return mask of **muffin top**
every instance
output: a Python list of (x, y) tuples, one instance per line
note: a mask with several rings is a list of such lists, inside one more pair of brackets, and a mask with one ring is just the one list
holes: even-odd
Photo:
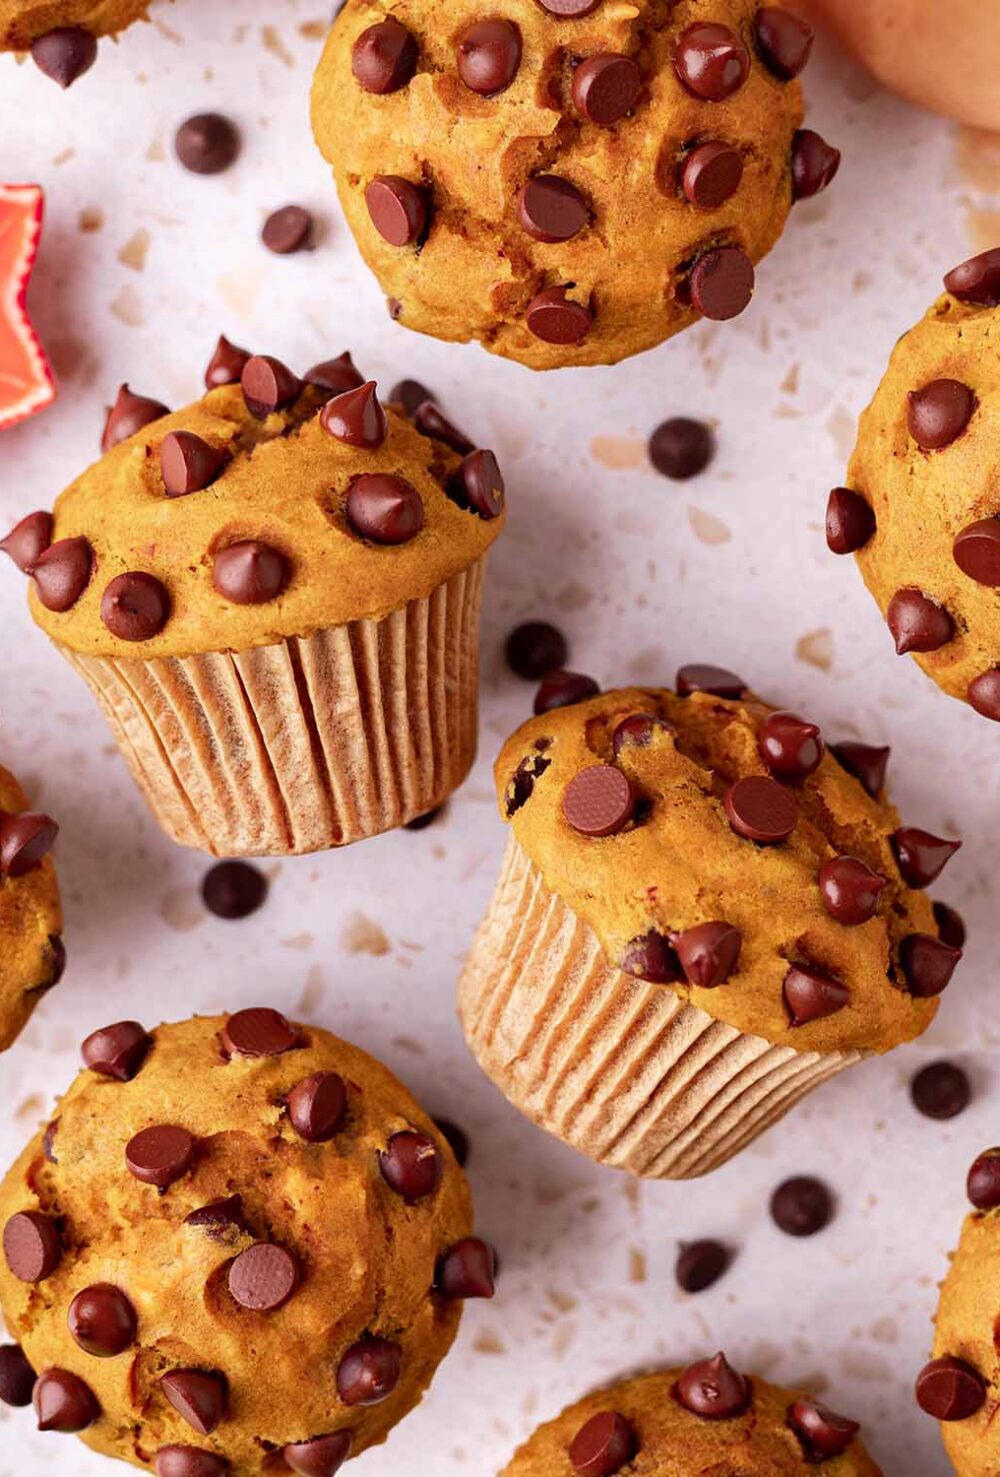
[(206, 377), (212, 386), (201, 400), (176, 413), (123, 387), (104, 432), (105, 455), (57, 499), (52, 527), (32, 547), (10, 548), (22, 525), (4, 543), (32, 578), (31, 607), (36, 620), (57, 643), (86, 656), (151, 658), (254, 648), (364, 618), (379, 619), (410, 601), (422, 598), (483, 555), (503, 525), (504, 486), (492, 452), (477, 450), (431, 403), (418, 407), (413, 424), (396, 407), (382, 407), (373, 382), (366, 382), (347, 356), (315, 367), (302, 381), (277, 360), (221, 346)]
[[(867, 1050), (881, 1052), (920, 1034), (930, 1022), (961, 951), (940, 940), (931, 903), (918, 888), (934, 878), (958, 844), (903, 826), (882, 792), (887, 750), (849, 743), (827, 750), (817, 727), (793, 713), (775, 711), (745, 689), (739, 677), (716, 668), (689, 665), (678, 672), (677, 691), (626, 688), (540, 713), (517, 731), (504, 747), (495, 768), (502, 813), (549, 888), (594, 930), (609, 960), (628, 974), (663, 985), (735, 1029), (802, 1051)], [(535, 710), (574, 691), (565, 673), (541, 688)]]
[(721, 1353), (683, 1368), (638, 1377), (587, 1397), (538, 1430), (518, 1452), (500, 1477), (655, 1477), (791, 1477), (821, 1470), (825, 1477), (882, 1477), (860, 1442), (857, 1423), (835, 1413), (800, 1391), (780, 1388), (737, 1372)]
[(0, 0), (0, 49), (27, 50), (35, 39), (57, 28), (78, 27), (97, 36), (116, 34), (147, 12), (151, 0), (56, 0), (52, 3), (35, 0)]
[(491, 11), (470, 0), (347, 0), (329, 37), (313, 83), (312, 118), (319, 149), (332, 164), (345, 213), (365, 258), (390, 298), (390, 311), (403, 325), (447, 339), (478, 339), (489, 349), (537, 369), (614, 362), (655, 345), (702, 316), (719, 319), (734, 317), (751, 299), (756, 264), (779, 237), (794, 197), (817, 192), (833, 177), (838, 157), (816, 134), (799, 134), (803, 101), (796, 77), (808, 58), (813, 33), (788, 12), (750, 0), (679, 0), (504, 0)]
[(148, 1035), (133, 1021), (96, 1031), (83, 1045), (84, 1070), (59, 1105), (57, 1118), (24, 1151), (0, 1188), (0, 1303), (8, 1328), (39, 1376), (33, 1399), (42, 1430), (78, 1431), (93, 1449), (154, 1469), (158, 1477), (259, 1477), (260, 1471), (334, 1472), (340, 1459), (378, 1443), (417, 1402), (457, 1332), (462, 1296), (490, 1295), (493, 1264), (482, 1243), (472, 1241), (469, 1187), (447, 1143), (403, 1086), (373, 1058), (317, 1028), (291, 1025), (275, 1010), (255, 1009), (161, 1027)]
[(920, 323), (900, 339), (873, 401), (863, 414), (845, 488), (832, 493), (828, 515), (828, 540), (835, 553), (855, 552), (865, 581), (886, 617), (897, 651), (911, 654), (947, 693), (970, 702), (984, 716), (1000, 721), (1000, 611), (996, 594), (1000, 581), (1000, 330), (1000, 252), (998, 248), (955, 269), (944, 281), (951, 290), (937, 301)]
[(49, 853), (59, 828), (48, 816), (30, 810), (28, 799), (12, 775), (0, 765), (0, 1052), (5, 1050), (14, 1042), (42, 995), (60, 981), (67, 960), (61, 937), (62, 917), (56, 876)]

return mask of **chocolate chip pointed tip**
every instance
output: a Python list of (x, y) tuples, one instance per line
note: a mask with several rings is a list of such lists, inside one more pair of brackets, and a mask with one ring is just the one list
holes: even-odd
[(791, 167), (793, 202), (812, 198), (826, 190), (833, 181), (839, 171), (842, 156), (841, 151), (828, 143), (820, 134), (810, 129), (801, 129), (794, 135)]
[(67, 89), (89, 70), (97, 60), (98, 44), (96, 35), (81, 27), (70, 26), (55, 28), (36, 38), (30, 46), (30, 57), (41, 72), (63, 89)]
[(819, 1402), (795, 1401), (788, 1411), (789, 1423), (799, 1438), (806, 1454), (811, 1461), (820, 1462), (842, 1455), (849, 1447), (860, 1430), (860, 1423), (838, 1414)]
[(252, 356), (250, 352), (230, 342), (224, 335), (220, 335), (210, 360), (206, 368), (204, 379), (206, 390), (211, 390), (229, 384), (236, 384), (240, 382), (243, 370)]
[(100, 449), (106, 453), (121, 443), (135, 435), (146, 426), (170, 414), (168, 407), (152, 398), (135, 394), (127, 383), (123, 383), (119, 389), (114, 403), (108, 410)]
[(497, 1262), (493, 1248), (477, 1237), (466, 1237), (450, 1248), (438, 1264), (435, 1286), (439, 1293), (446, 1298), (463, 1300), (474, 1299), (492, 1299), (495, 1293)]
[(678, 1377), (674, 1393), (680, 1404), (693, 1414), (709, 1420), (731, 1419), (743, 1413), (751, 1403), (752, 1391), (749, 1381), (731, 1366), (723, 1353), (719, 1352), (711, 1358), (697, 1361), (683, 1370)]
[(37, 511), (22, 518), (0, 542), (0, 548), (24, 574), (30, 574), (36, 562), (52, 543), (53, 515), (47, 511)]

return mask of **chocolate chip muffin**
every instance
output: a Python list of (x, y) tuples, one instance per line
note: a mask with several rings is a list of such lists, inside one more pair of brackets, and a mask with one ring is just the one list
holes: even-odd
[(871, 1460), (860, 1441), (858, 1423), (836, 1413), (803, 1392), (780, 1388), (736, 1371), (722, 1352), (682, 1368), (637, 1377), (586, 1398), (537, 1430), (505, 1469), (501, 1477), (657, 1477), (792, 1477), (821, 1469), (825, 1477), (881, 1477), (881, 1469)]
[(809, 56), (813, 32), (790, 12), (752, 0), (665, 4), (660, 0), (507, 0), (493, 11), (473, 1), (347, 0), (333, 28), (314, 80), (312, 114), (318, 146), (333, 167), (343, 207), (363, 255), (388, 295), (391, 315), (406, 326), (449, 340), (470, 341), (536, 369), (615, 362), (660, 343), (701, 317), (728, 320), (748, 306), (754, 287), (754, 267), (778, 239), (793, 201), (825, 188), (840, 158), (815, 132), (802, 129), (801, 71)]
[(479, 624), (485, 555), (503, 524), (504, 483), (492, 452), (479, 449), (428, 400), (408, 420), (399, 407), (385, 406), (346, 354), (316, 366), (301, 379), (275, 358), (251, 355), (222, 340), (209, 367), (204, 398), (177, 413), (123, 386), (107, 420), (103, 458), (59, 496), (53, 516), (30, 514), (5, 542), (31, 580), (32, 615), (93, 689), (139, 785), (167, 833), (180, 842), (226, 856), (299, 853), (344, 844), (406, 823), (438, 807), (467, 775), (476, 747)]
[(0, 51), (29, 52), (40, 70), (64, 88), (68, 87), (92, 66), (96, 58), (99, 38), (116, 35), (137, 20), (146, 16), (151, 0), (54, 0), (0, 0)]
[(482, 1067), (513, 1103), (537, 1123), (591, 1157), (640, 1175), (677, 1178), (699, 1175), (726, 1161), (820, 1082), (871, 1053), (883, 1053), (927, 1029), (962, 951), (940, 938), (933, 909), (921, 889), (935, 878), (958, 844), (903, 825), (883, 794), (887, 750), (851, 742), (826, 748), (818, 726), (791, 712), (769, 708), (731, 672), (698, 665), (681, 668), (674, 690), (629, 689), (588, 696), (580, 678), (565, 673), (543, 685), (532, 718), (505, 744), (495, 768), (501, 811), (512, 832), (503, 871), (460, 983), (460, 1010), (467, 1038)]
[(136, 1022), (120, 1022), (93, 1033), (83, 1044), (84, 1070), (59, 1104), (57, 1118), (25, 1150), (0, 1188), (0, 1306), (21, 1353), (6, 1354), (36, 1373), (31, 1396), (41, 1430), (79, 1434), (90, 1447), (168, 1477), (258, 1477), (262, 1471), (331, 1477), (345, 1460), (382, 1441), (419, 1400), (456, 1335), (463, 1298), (493, 1295), (494, 1254), (473, 1236), (469, 1188), (447, 1143), (401, 1084), (373, 1058), (322, 1030), (291, 1024), (275, 1010), (254, 1008), (225, 1017), (166, 1025), (148, 1034)]
[(10, 1047), (27, 1022), (42, 995), (61, 981), (66, 963), (59, 892), (50, 852), (59, 829), (48, 815), (31, 810), (27, 796), (10, 773), (0, 765), (0, 1053)]
[(983, 716), (1000, 722), (1000, 616), (995, 593), (1000, 585), (1000, 363), (1000, 246), (958, 266), (943, 279), (946, 290), (919, 324), (900, 339), (871, 405), (864, 412), (845, 487), (831, 492), (827, 512), (827, 544), (837, 554), (855, 553), (862, 575), (884, 614), (898, 653), (909, 653), (946, 692), (971, 704)]

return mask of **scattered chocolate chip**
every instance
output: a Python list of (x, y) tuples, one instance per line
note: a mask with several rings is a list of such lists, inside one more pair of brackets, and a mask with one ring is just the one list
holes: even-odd
[(2, 1345), (0, 1349), (0, 1401), (9, 1406), (23, 1409), (31, 1404), (35, 1378), (35, 1373), (19, 1345)]
[(914, 1074), (910, 1082), (910, 1094), (912, 1102), (919, 1112), (925, 1116), (937, 1120), (948, 1120), (960, 1114), (968, 1106), (971, 1099), (971, 1086), (967, 1074), (960, 1066), (948, 1061), (938, 1061), (926, 1065)]
[(912, 934), (903, 939), (899, 948), (899, 959), (909, 993), (919, 998), (933, 997), (941, 993), (949, 983), (956, 967), (962, 956), (962, 951), (949, 946), (937, 938), (922, 934)]
[(830, 751), (844, 769), (860, 782), (868, 795), (877, 799), (884, 788), (886, 769), (891, 749), (887, 746), (873, 746), (851, 740), (830, 746)]
[(402, 1351), (398, 1345), (384, 1338), (369, 1336), (350, 1347), (341, 1360), (337, 1370), (336, 1381), (340, 1399), (349, 1406), (372, 1406), (388, 1398), (396, 1387), (402, 1372)]
[(736, 969), (742, 947), (742, 937), (739, 931), (727, 922), (715, 921), (694, 926), (674, 936), (671, 941), (687, 980), (691, 985), (704, 989), (713, 989), (724, 983)]
[(857, 926), (868, 922), (875, 916), (886, 880), (871, 869), (861, 860), (848, 856), (838, 856), (824, 862), (819, 870), (818, 883), (824, 906), (832, 918), (846, 926)]
[(966, 1187), (968, 1198), (975, 1208), (982, 1211), (994, 1209), (1000, 1204), (1000, 1148), (991, 1148), (980, 1154), (972, 1164), (968, 1173)]
[(797, 1237), (812, 1236), (826, 1227), (833, 1217), (835, 1207), (831, 1192), (823, 1182), (812, 1176), (796, 1176), (785, 1181), (776, 1188), (770, 1200), (770, 1213), (777, 1226), (787, 1234)]
[(586, 200), (576, 186), (560, 176), (552, 174), (541, 174), (533, 177), (526, 182), (519, 194), (517, 204), (518, 219), (523, 229), (535, 240), (545, 243), (556, 243), (570, 240), (580, 232), (588, 222), (589, 210)]
[(757, 41), (766, 66), (779, 80), (790, 81), (800, 74), (808, 62), (814, 39), (814, 32), (806, 22), (785, 8), (768, 6), (758, 10), (756, 18)]
[(701, 315), (713, 321), (728, 321), (743, 312), (752, 299), (755, 282), (754, 266), (746, 254), (740, 247), (729, 245), (710, 250), (698, 259), (691, 271), (688, 286), (692, 303)]
[(299, 1281), (298, 1266), (293, 1256), (283, 1247), (267, 1242), (260, 1242), (240, 1253), (233, 1262), (229, 1271), (228, 1286), (233, 1299), (247, 1310), (258, 1312), (272, 1312), (282, 1307), (292, 1295)]
[(783, 986), (783, 997), (791, 1018), (791, 1027), (798, 1027), (836, 1013), (847, 1006), (851, 997), (848, 987), (839, 980), (810, 965), (802, 963), (792, 963), (786, 973)]
[(962, 949), (966, 941), (966, 927), (960, 914), (950, 906), (936, 900), (933, 904), (933, 914), (938, 927), (939, 939), (952, 948)]
[[(434, 395), (422, 383), (413, 379), (406, 378), (396, 383), (390, 392), (388, 402), (401, 410), (408, 419), (414, 420), (420, 408), (427, 402), (434, 403)], [(466, 443), (465, 450), (473, 449), (471, 443)]]
[(177, 1444), (159, 1448), (154, 1459), (154, 1470), (157, 1477), (226, 1477), (231, 1470), (229, 1462), (225, 1458), (203, 1449)]
[(826, 538), (828, 547), (833, 554), (844, 555), (856, 552), (868, 542), (875, 532), (876, 524), (874, 513), (866, 501), (858, 493), (846, 488), (834, 488), (829, 495), (826, 516)]
[(981, 306), (994, 307), (1000, 305), (1000, 246), (986, 251), (964, 262), (947, 274), (944, 280), (945, 290), (962, 301)]
[(612, 736), (612, 751), (617, 758), (625, 749), (637, 747), (649, 747), (657, 733), (672, 735), (677, 732), (673, 725), (653, 714), (637, 713), (628, 716), (617, 725)]
[(675, 1265), (675, 1277), (680, 1288), (691, 1295), (708, 1289), (722, 1277), (731, 1263), (731, 1254), (728, 1248), (716, 1240), (708, 1238), (689, 1243), (683, 1243), (680, 1247)]
[(21, 1281), (28, 1283), (38, 1283), (50, 1276), (60, 1264), (62, 1257), (62, 1248), (57, 1224), (53, 1218), (37, 1211), (24, 1211), (11, 1216), (5, 1224), (2, 1239), (5, 1259), (10, 1272)]
[(842, 157), (840, 150), (832, 146), (818, 133), (808, 128), (796, 131), (793, 140), (791, 167), (793, 201), (811, 198), (823, 192), (832, 182), (838, 173)]
[(680, 1405), (694, 1414), (707, 1419), (729, 1419), (741, 1414), (750, 1406), (752, 1391), (749, 1382), (728, 1363), (722, 1352), (710, 1359), (699, 1361), (687, 1367), (678, 1377), (675, 1392)]
[(160, 580), (147, 572), (133, 571), (116, 576), (105, 589), (101, 603), (101, 620), (112, 635), (126, 642), (142, 642), (150, 640), (162, 631), (170, 616), (171, 606), (169, 594)]
[(350, 527), (360, 537), (380, 545), (398, 545), (411, 541), (422, 529), (424, 522), (424, 508), (420, 495), (414, 486), (402, 477), (385, 473), (366, 473), (354, 478), (349, 487), (345, 507), (345, 516)]
[(425, 189), (400, 176), (394, 175), (376, 176), (366, 187), (365, 198), (370, 220), (381, 237), (391, 246), (400, 248), (420, 242), (426, 234), (429, 221), (428, 197)]
[(99, 1074), (121, 1082), (132, 1081), (141, 1069), (152, 1046), (152, 1039), (137, 1021), (123, 1021), (94, 1031), (82, 1042), (81, 1053), (85, 1067)]
[(280, 1012), (271, 1008), (257, 1007), (242, 1010), (230, 1015), (222, 1033), (223, 1045), (227, 1055), (254, 1058), (277, 1056), (301, 1047), (303, 1043), (295, 1029)]
[(972, 679), (967, 687), (967, 698), (971, 705), (980, 715), (995, 721), (1000, 721), (1000, 669), (993, 668)]
[(240, 139), (238, 131), (230, 119), (216, 112), (207, 112), (191, 116), (181, 124), (175, 135), (174, 145), (177, 158), (185, 169), (200, 175), (213, 175), (225, 171), (234, 164), (240, 151)]
[(536, 716), (564, 707), (571, 706), (598, 695), (600, 691), (598, 684), (588, 676), (563, 670), (553, 673), (541, 683), (535, 697), (533, 709)]
[(108, 410), (100, 448), (106, 453), (150, 424), (170, 414), (169, 409), (160, 402), (133, 393), (126, 382), (120, 386), (114, 405)]
[(735, 32), (725, 25), (709, 22), (692, 24), (681, 36), (674, 50), (673, 65), (680, 82), (689, 93), (703, 101), (720, 102), (734, 95), (745, 83), (750, 71), (750, 55)]
[(577, 1477), (614, 1477), (629, 1463), (639, 1450), (636, 1434), (626, 1418), (617, 1412), (602, 1412), (589, 1419), (577, 1433), (568, 1449), (569, 1460)]
[(135, 1342), (137, 1328), (137, 1319), (132, 1303), (120, 1289), (109, 1283), (97, 1283), (83, 1289), (73, 1298), (68, 1311), (68, 1328), (75, 1342), (87, 1353), (95, 1357), (108, 1358), (121, 1354)]
[(825, 749), (818, 725), (803, 720), (795, 714), (787, 711), (775, 711), (766, 718), (758, 734), (758, 752), (770, 771), (786, 781), (803, 780), (815, 772), (822, 761)]
[(219, 1372), (196, 1369), (174, 1369), (162, 1376), (159, 1381), (160, 1387), (169, 1403), (193, 1429), (203, 1436), (210, 1435), (227, 1414), (228, 1400), (228, 1385), (225, 1376)]
[(1000, 586), (1000, 518), (988, 517), (975, 522), (960, 531), (953, 543), (953, 558), (961, 571), (979, 584), (991, 587)]
[(801, 1442), (806, 1455), (811, 1461), (818, 1462), (844, 1454), (861, 1428), (860, 1424), (836, 1413), (818, 1402), (795, 1401), (788, 1411), (789, 1423)]
[(160, 463), (166, 494), (171, 497), (180, 497), (205, 489), (215, 481), (230, 459), (228, 453), (211, 445), (195, 434), (187, 431), (169, 432), (160, 445)]
[(52, 1431), (67, 1434), (79, 1433), (97, 1420), (101, 1412), (97, 1399), (84, 1381), (68, 1371), (55, 1368), (42, 1372), (34, 1385), (33, 1398), (39, 1431)]
[(678, 696), (685, 697), (698, 692), (729, 700), (740, 700), (746, 692), (746, 685), (740, 677), (726, 669), (707, 664), (688, 664), (679, 668), (675, 680), (675, 689)]
[(444, 1297), (452, 1299), (491, 1299), (495, 1294), (496, 1258), (493, 1249), (479, 1238), (468, 1237), (455, 1244), (438, 1263), (435, 1281), (436, 1290)]
[(725, 810), (731, 826), (736, 833), (759, 844), (776, 844), (784, 841), (791, 835), (799, 818), (799, 806), (793, 794), (776, 781), (764, 776), (750, 776), (736, 781), (728, 790), (725, 797)]
[(356, 448), (377, 451), (384, 443), (388, 434), (388, 421), (384, 410), (377, 396), (377, 382), (370, 381), (357, 388), (347, 391), (329, 400), (321, 413), (320, 424), (325, 432), (339, 441)]
[(456, 48), (456, 64), (461, 81), (472, 91), (483, 96), (494, 96), (509, 87), (518, 74), (522, 57), (522, 40), (519, 28), (510, 21), (499, 17), (477, 22), (467, 27), (459, 37)]
[(897, 654), (905, 654), (912, 651), (926, 652), (936, 650), (951, 640), (954, 634), (954, 621), (943, 607), (918, 589), (908, 588), (896, 592), (889, 604), (886, 617), (889, 628), (894, 640)]
[(30, 574), (37, 560), (50, 547), (54, 520), (51, 513), (44, 511), (37, 511), (20, 520), (0, 542), (0, 547), (23, 573)]
[(619, 964), (621, 971), (633, 978), (656, 984), (668, 984), (680, 982), (685, 976), (678, 956), (670, 940), (652, 929), (646, 934), (633, 939), (628, 945)]
[(220, 335), (215, 349), (206, 369), (204, 379), (206, 389), (210, 390), (225, 385), (239, 383), (244, 369), (252, 356), (250, 352), (231, 343), (224, 335)]
[(675, 417), (662, 422), (650, 436), (648, 447), (650, 460), (657, 471), (672, 480), (686, 480), (703, 472), (711, 462), (715, 452), (715, 438), (712, 429), (706, 423), (687, 417)]
[(578, 343), (587, 336), (593, 321), (593, 315), (590, 308), (584, 304), (567, 298), (568, 286), (557, 286), (540, 291), (529, 303), (526, 313), (526, 322), (531, 333), (544, 342), (561, 346), (569, 346)]
[(411, 1204), (434, 1193), (440, 1184), (444, 1167), (443, 1160), (433, 1139), (417, 1130), (406, 1130), (394, 1134), (389, 1140), (386, 1150), (379, 1154), (379, 1165), (383, 1178), (392, 1191)]
[(980, 1374), (968, 1362), (948, 1356), (935, 1359), (926, 1364), (917, 1377), (915, 1391), (917, 1402), (924, 1411), (939, 1421), (961, 1421), (969, 1418), (981, 1409), (986, 1397), (986, 1386)]
[(292, 404), (297, 398), (301, 390), (300, 381), (282, 362), (271, 356), (253, 355), (244, 366), (241, 376), (241, 383), (245, 404), (250, 414), (257, 419), (265, 419), (269, 415)]
[(563, 795), (562, 806), (563, 815), (570, 826), (580, 834), (594, 838), (610, 837), (621, 831), (635, 815), (636, 796), (630, 781), (619, 769), (608, 765), (598, 764), (580, 771), (567, 785)]
[(892, 834), (890, 841), (904, 882), (912, 888), (925, 888), (938, 877), (947, 863), (962, 845), (961, 840), (952, 841), (937, 837), (921, 829), (913, 827), (903, 827)]
[(317, 1437), (306, 1442), (287, 1444), (281, 1453), (285, 1463), (299, 1477), (334, 1477), (351, 1454), (353, 1443), (352, 1432), (342, 1431), (333, 1434)]
[(463, 1129), (452, 1121), (441, 1118), (435, 1118), (433, 1122), (450, 1147), (458, 1165), (463, 1168), (469, 1160), (469, 1138)]
[(214, 1240), (223, 1241), (227, 1239), (230, 1232), (248, 1233), (248, 1229), (244, 1214), (241, 1196), (237, 1194), (227, 1198), (211, 1202), (189, 1213), (184, 1220), (184, 1224), (202, 1230)]
[(710, 140), (693, 147), (684, 159), (680, 177), (681, 190), (689, 203), (701, 209), (717, 209), (735, 194), (741, 183), (744, 171), (744, 161), (740, 150), (730, 144), (717, 140)]
[(0, 875), (16, 878), (24, 875), (35, 868), (51, 850), (58, 835), (58, 825), (49, 817), (41, 813), (22, 812), (0, 815)]
[(546, 622), (535, 621), (522, 624), (514, 629), (507, 638), (505, 650), (508, 665), (516, 675), (526, 680), (539, 681), (551, 673), (564, 667), (569, 655), (567, 640), (558, 629)]
[(293, 1087), (286, 1100), (289, 1119), (296, 1132), (307, 1142), (318, 1143), (331, 1140), (342, 1125), (346, 1112), (347, 1098), (344, 1080), (335, 1072), (317, 1072), (302, 1080)]
[(949, 446), (966, 430), (976, 405), (976, 397), (966, 385), (953, 379), (944, 378), (932, 381), (918, 390), (910, 391), (908, 397), (907, 420), (910, 433), (922, 450), (938, 450)]
[(134, 1177), (142, 1182), (164, 1190), (187, 1174), (194, 1159), (196, 1141), (188, 1131), (176, 1125), (155, 1125), (139, 1132), (127, 1144), (125, 1152), (126, 1165)]
[(290, 568), (283, 554), (262, 541), (246, 540), (219, 550), (213, 561), (213, 587), (224, 598), (238, 605), (256, 605), (269, 602), (283, 593), (290, 579)]
[(357, 370), (349, 351), (335, 358), (315, 365), (305, 375), (305, 382), (338, 396), (352, 390), (360, 389), (365, 383), (364, 376)]
[(406, 86), (412, 78), (416, 70), (418, 59), (417, 43), (411, 33), (398, 21), (391, 17), (364, 30), (355, 42), (352, 54), (352, 69), (354, 77), (365, 91), (376, 94), (385, 94), (397, 91)]
[(503, 513), (505, 505), (505, 484), (494, 453), (489, 450), (474, 450), (466, 456), (449, 480), (446, 489), (450, 498), (460, 506), (479, 515), (483, 520), (492, 521)]
[(591, 122), (601, 126), (612, 126), (633, 111), (639, 99), (642, 87), (642, 79), (639, 67), (631, 57), (614, 53), (600, 53), (587, 58), (576, 67), (573, 78), (572, 95), (576, 109)]
[(33, 61), (40, 71), (64, 89), (69, 87), (92, 67), (97, 58), (98, 44), (96, 36), (82, 27), (57, 27), (38, 37), (31, 43), (30, 52)]
[(206, 908), (216, 917), (228, 920), (237, 920), (247, 917), (259, 909), (266, 900), (269, 884), (266, 876), (260, 869), (245, 861), (233, 860), (217, 863), (211, 867), (202, 880), (201, 895)]
[(311, 213), (301, 206), (290, 204), (276, 210), (267, 217), (261, 232), (261, 242), (272, 253), (282, 255), (294, 254), (313, 247), (315, 222)]
[(422, 434), (443, 442), (463, 457), (475, 449), (474, 443), (459, 429), (443, 415), (433, 400), (428, 399), (418, 406), (413, 416), (413, 421), (416, 428)]

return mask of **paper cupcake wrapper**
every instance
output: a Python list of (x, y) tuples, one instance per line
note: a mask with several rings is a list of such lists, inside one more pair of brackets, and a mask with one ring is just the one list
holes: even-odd
[(696, 1177), (719, 1167), (785, 1114), (805, 1093), (865, 1056), (860, 1052), (801, 1052), (743, 1033), (678, 998), (670, 989), (634, 980), (609, 964), (594, 932), (553, 892), (516, 842), (511, 841), (492, 903), (478, 933), (460, 985), (459, 1009), (467, 1039), (480, 1065), (510, 1101), (538, 1125), (594, 1159), (642, 1177), (678, 1179)]
[(358, 621), (250, 650), (147, 660), (90, 657), (59, 647), (96, 694), (131, 772), (164, 830), (179, 843), (226, 857), (294, 854), (341, 846), (392, 829), (438, 807), (466, 777), (476, 753), (479, 631), (484, 559), (419, 599), (381, 619)]

